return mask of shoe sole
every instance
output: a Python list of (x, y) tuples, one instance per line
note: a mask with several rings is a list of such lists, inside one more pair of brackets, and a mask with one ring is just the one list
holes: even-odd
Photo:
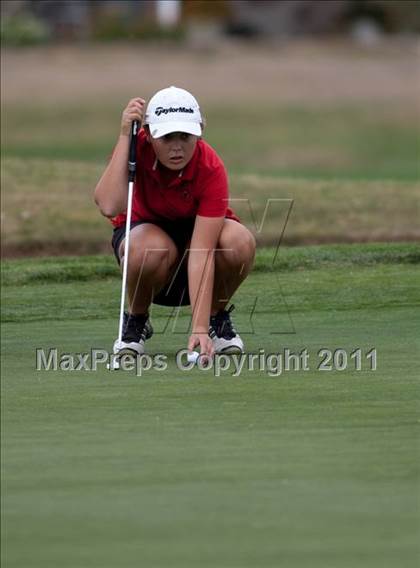
[(231, 354), (240, 354), (244, 352), (238, 347), (232, 346), (233, 347), (228, 347), (224, 348), (219, 351), (215, 352), (217, 353), (230, 355)]
[(125, 355), (130, 355), (134, 357), (141, 355), (135, 350), (127, 348), (125, 348), (121, 350), (116, 354), (117, 359)]

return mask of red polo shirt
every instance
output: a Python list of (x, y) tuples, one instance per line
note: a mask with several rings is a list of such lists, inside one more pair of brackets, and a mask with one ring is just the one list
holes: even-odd
[[(227, 174), (223, 162), (212, 147), (203, 140), (199, 140), (192, 158), (182, 171), (173, 171), (159, 167), (152, 145), (147, 140), (146, 134), (143, 129), (139, 133), (137, 141), (137, 160), (136, 181), (134, 187), (133, 198), (132, 221), (155, 221), (162, 220), (181, 221), (186, 218), (192, 218), (198, 215), (206, 217), (225, 217), (240, 221), (228, 205), (229, 194)], [(125, 212), (112, 219), (112, 223), (117, 227), (125, 224), (126, 217)]]

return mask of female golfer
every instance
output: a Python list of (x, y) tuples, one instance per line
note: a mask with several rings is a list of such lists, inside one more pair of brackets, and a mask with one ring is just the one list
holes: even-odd
[(191, 351), (198, 345), (201, 353), (211, 357), (216, 352), (243, 351), (243, 342), (233, 327), (230, 314), (233, 307), (226, 309), (229, 300), (251, 270), (255, 254), (255, 240), (251, 232), (243, 226), (228, 205), (228, 180), (223, 162), (212, 147), (202, 140), (203, 121), (197, 101), (188, 91), (172, 86), (158, 92), (151, 98), (144, 114), (145, 102), (141, 97), (130, 100), (122, 115), (120, 135), (111, 158), (95, 189), (95, 200), (102, 214), (111, 219), (114, 229), (112, 242), (117, 260), (121, 265), (126, 252), (124, 247), (127, 200), (127, 169), (131, 123), (136, 120), (144, 124), (137, 138), (137, 173), (134, 191), (128, 262), (127, 286), (129, 309), (125, 316), (122, 343), (113, 347), (116, 352), (129, 349), (141, 355), (144, 351), (144, 343), (153, 333), (149, 318), (149, 308), (152, 303), (169, 306), (192, 305), (192, 326), (188, 346)]

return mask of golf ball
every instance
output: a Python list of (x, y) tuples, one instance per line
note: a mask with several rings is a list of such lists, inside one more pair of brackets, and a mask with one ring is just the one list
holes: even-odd
[(187, 354), (187, 361), (190, 363), (196, 363), (197, 360), (199, 356), (199, 353), (195, 351), (191, 351), (193, 352)]

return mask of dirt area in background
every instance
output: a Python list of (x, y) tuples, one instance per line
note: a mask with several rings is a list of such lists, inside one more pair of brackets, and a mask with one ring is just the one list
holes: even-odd
[(168, 46), (110, 44), (87, 46), (61, 46), (24, 49), (2, 49), (2, 105), (21, 103), (29, 105), (67, 104), (115, 99), (141, 95), (147, 98), (157, 89), (173, 84), (191, 89), (203, 103), (246, 102), (257, 105), (263, 101), (284, 104), (328, 104), (332, 102), (355, 103), (366, 101), (413, 103), (420, 96), (419, 83), (420, 43), (415, 40), (395, 41), (364, 48), (341, 42), (321, 42), (295, 41), (282, 44), (259, 44), (224, 42), (212, 49), (203, 49)]

